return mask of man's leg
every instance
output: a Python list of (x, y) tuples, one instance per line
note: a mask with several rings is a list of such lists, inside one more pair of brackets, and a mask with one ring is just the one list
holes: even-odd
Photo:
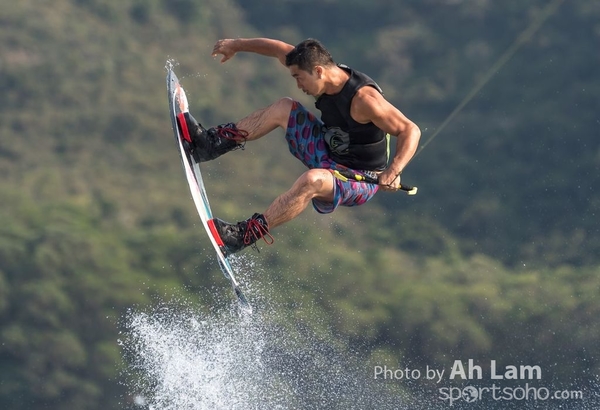
[(191, 113), (185, 113), (178, 117), (179, 127), (184, 138), (190, 142), (190, 150), (196, 162), (203, 162), (212, 160), (232, 150), (242, 147), (245, 141), (257, 139), (280, 127), (286, 131), (293, 102), (290, 98), (283, 98), (267, 107), (259, 110), (240, 120), (237, 124), (229, 123), (206, 129), (192, 117)]
[(268, 224), (269, 230), (291, 220), (300, 214), (314, 198), (324, 202), (332, 202), (334, 195), (334, 177), (330, 171), (322, 169), (311, 169), (302, 174), (288, 191), (278, 196), (263, 214)]
[(234, 224), (230, 224), (217, 218), (213, 219), (214, 226), (224, 244), (228, 254), (237, 252), (246, 247), (255, 243), (258, 239), (263, 238), (270, 244), (273, 240), (270, 231), (273, 227), (280, 225), (296, 217), (305, 209), (312, 199), (317, 199), (324, 202), (332, 202), (334, 198), (334, 178), (330, 171), (322, 169), (312, 169), (305, 172), (288, 191), (276, 198), (264, 214), (255, 214), (247, 220)]
[(293, 100), (287, 97), (284, 97), (265, 108), (258, 110), (239, 121), (236, 125), (238, 129), (246, 131), (248, 134), (246, 140), (255, 140), (269, 133), (279, 127), (286, 131), (288, 124), (289, 118), (293, 103)]

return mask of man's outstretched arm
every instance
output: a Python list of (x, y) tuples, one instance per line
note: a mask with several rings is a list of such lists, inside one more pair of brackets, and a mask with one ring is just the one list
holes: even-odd
[(222, 39), (217, 41), (213, 49), (212, 55), (215, 56), (222, 54), (221, 64), (225, 62), (234, 56), (238, 52), (251, 52), (270, 57), (276, 57), (285, 67), (285, 59), (287, 54), (294, 49), (294, 46), (279, 40), (264, 38), (238, 38), (236, 39)]

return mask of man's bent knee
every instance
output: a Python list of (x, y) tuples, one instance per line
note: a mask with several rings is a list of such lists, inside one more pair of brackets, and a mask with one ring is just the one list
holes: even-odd
[(288, 97), (282, 97), (275, 103), (281, 106), (283, 110), (288, 112), (291, 111), (294, 101), (292, 98)]
[(329, 170), (315, 168), (307, 171), (302, 174), (298, 181), (304, 190), (314, 198), (325, 200), (332, 200), (333, 196), (333, 189), (334, 185), (333, 176)]
[(282, 117), (283, 118), (287, 119), (289, 116), (293, 106), (294, 102), (293, 98), (287, 97), (283, 97), (280, 99), (275, 103), (278, 108), (278, 114), (280, 113)]

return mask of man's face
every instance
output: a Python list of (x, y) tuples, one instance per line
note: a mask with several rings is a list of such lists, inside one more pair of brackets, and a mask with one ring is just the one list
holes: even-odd
[(316, 97), (322, 94), (322, 81), (320, 77), (319, 72), (320, 67), (314, 67), (312, 74), (306, 71), (299, 69), (297, 65), (293, 65), (289, 67), (292, 77), (296, 79), (297, 87), (305, 93)]

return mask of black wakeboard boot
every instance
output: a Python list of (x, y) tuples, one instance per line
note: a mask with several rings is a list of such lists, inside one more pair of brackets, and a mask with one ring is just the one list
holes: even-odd
[(235, 124), (231, 123), (220, 125), (216, 127), (212, 127), (207, 130), (199, 123), (194, 118), (190, 113), (186, 112), (178, 116), (178, 125), (183, 138), (189, 142), (189, 149), (196, 162), (205, 162), (216, 158), (234, 149), (243, 148), (248, 134), (246, 131), (238, 129)]
[(239, 222), (235, 224), (231, 224), (217, 218), (211, 220), (224, 245), (225, 250), (224, 254), (227, 256), (243, 249), (248, 246), (252, 246), (258, 251), (255, 243), (258, 239), (263, 238), (267, 244), (272, 244), (274, 240), (269, 231), (269, 227), (265, 217), (261, 214), (255, 213), (252, 217), (244, 221)]

